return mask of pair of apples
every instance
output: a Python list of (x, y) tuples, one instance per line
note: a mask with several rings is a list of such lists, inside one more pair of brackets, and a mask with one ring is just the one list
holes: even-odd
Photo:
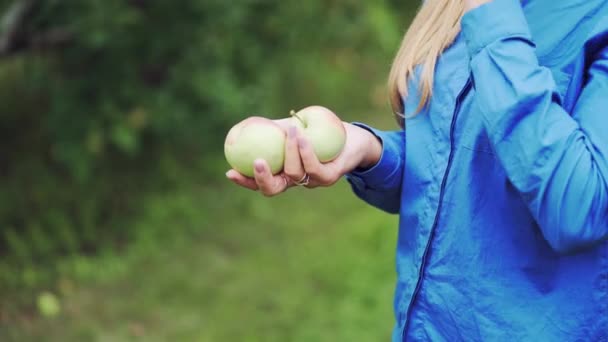
[[(285, 154), (286, 132), (282, 127), (270, 119), (255, 116), (246, 119), (232, 127), (226, 137), (224, 149), (226, 159), (233, 169), (246, 176), (254, 177), (254, 160), (263, 159), (269, 164), (272, 174), (275, 175), (281, 172), (284, 166)], [(289, 125), (296, 127), (299, 134), (304, 136), (311, 144), (314, 152), (320, 162), (324, 163), (333, 160), (341, 153), (346, 141), (346, 133), (342, 121), (329, 109), (319, 106), (311, 106), (296, 112), (292, 111), (289, 120)]]

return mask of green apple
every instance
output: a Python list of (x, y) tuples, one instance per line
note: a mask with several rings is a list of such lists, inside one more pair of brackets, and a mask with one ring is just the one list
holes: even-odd
[(318, 106), (312, 106), (303, 109), (296, 113), (292, 110), (292, 122), (298, 129), (310, 142), (316, 155), (320, 162), (325, 163), (334, 159), (341, 153), (346, 141), (346, 132), (342, 122), (332, 111), (324, 107)]
[(235, 170), (244, 175), (252, 178), (254, 174), (254, 161), (257, 159), (263, 159), (269, 164), (272, 174), (277, 174), (283, 169), (284, 161), (286, 134), (283, 129), (272, 120), (261, 117), (250, 117), (235, 125), (228, 133), (225, 142), (224, 148), (225, 156), (228, 162)]

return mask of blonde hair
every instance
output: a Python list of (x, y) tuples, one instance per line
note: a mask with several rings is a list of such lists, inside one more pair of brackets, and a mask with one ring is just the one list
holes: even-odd
[(451, 45), (460, 31), (460, 22), (464, 9), (464, 0), (426, 0), (420, 9), (406, 33), (394, 61), (390, 72), (388, 81), (390, 101), (399, 125), (403, 127), (405, 119), (404, 107), (402, 99), (408, 96), (407, 84), (414, 76), (414, 71), (417, 66), (421, 67), (420, 77), (417, 81), (421, 96), (415, 115), (420, 112), (431, 98), (436, 64), (439, 57), (444, 50)]

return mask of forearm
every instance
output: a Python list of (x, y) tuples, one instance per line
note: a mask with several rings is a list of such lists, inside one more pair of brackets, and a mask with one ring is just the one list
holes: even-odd
[(370, 144), (367, 161), (361, 164), (362, 167), (347, 174), (346, 178), (351, 185), (355, 194), (369, 204), (381, 209), (390, 213), (397, 213), (400, 207), (401, 184), (405, 159), (405, 134), (403, 130), (390, 132), (380, 131), (364, 125), (356, 124), (358, 128), (365, 131), (366, 136), (372, 138), (368, 142), (369, 146)]
[(359, 126), (348, 123), (346, 125), (352, 126), (352, 130), (357, 132), (357, 136), (361, 139), (363, 143), (363, 147), (361, 155), (361, 159), (357, 165), (357, 169), (362, 170), (368, 169), (372, 167), (378, 163), (382, 154), (382, 140), (380, 139), (370, 131)]

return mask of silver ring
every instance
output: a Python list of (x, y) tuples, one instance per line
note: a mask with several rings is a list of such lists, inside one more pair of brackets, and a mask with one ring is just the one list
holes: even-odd
[(304, 186), (308, 185), (310, 180), (310, 177), (306, 172), (303, 177), (298, 181), (295, 181), (294, 183), (299, 186)]

